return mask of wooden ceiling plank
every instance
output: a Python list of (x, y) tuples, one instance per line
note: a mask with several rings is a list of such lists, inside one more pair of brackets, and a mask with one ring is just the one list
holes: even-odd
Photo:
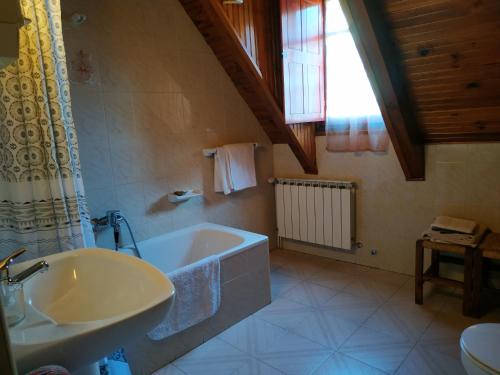
[(349, 22), (354, 39), (377, 98), (391, 140), (407, 180), (425, 180), (425, 164), (423, 140), (416, 122), (416, 112), (405, 84), (406, 79), (400, 65), (399, 57), (390, 38), (390, 31), (382, 11), (382, 7), (372, 0), (341, 0), (342, 6)]
[(425, 138), (426, 143), (434, 144), (447, 143), (467, 143), (486, 142), (484, 143), (499, 142), (500, 140), (500, 133), (486, 133), (482, 134), (447, 134), (440, 136), (430, 136)]

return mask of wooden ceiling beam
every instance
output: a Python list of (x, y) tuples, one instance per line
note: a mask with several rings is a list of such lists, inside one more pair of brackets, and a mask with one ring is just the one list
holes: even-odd
[(310, 138), (299, 139), (298, 135), (303, 133), (295, 133), (291, 127), (286, 125), (282, 110), (274, 97), (256, 63), (248, 54), (230, 22), (225, 14), (220, 0), (179, 0), (183, 7), (216, 55), (223, 67), (273, 143), (288, 143), (306, 173), (317, 174), (316, 155), (311, 153), (314, 148), (304, 146), (305, 141), (310, 142)]
[(407, 180), (425, 180), (425, 156), (423, 138), (418, 127), (416, 109), (411, 99), (406, 83), (406, 77), (400, 64), (401, 59), (392, 39), (389, 25), (383, 14), (383, 3), (379, 0), (341, 0), (342, 7), (350, 25), (351, 31), (379, 104), (387, 129), (396, 153)]

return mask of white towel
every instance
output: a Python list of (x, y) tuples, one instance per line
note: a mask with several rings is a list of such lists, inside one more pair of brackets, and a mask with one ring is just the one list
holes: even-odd
[(218, 147), (216, 151), (214, 158), (214, 188), (215, 192), (224, 192), (226, 195), (231, 193), (234, 189), (231, 177), (230, 171), (229, 158), (226, 151), (225, 147)]
[(215, 157), (214, 178), (214, 187), (216, 192), (223, 192), (227, 195), (233, 192), (257, 186), (255, 167), (254, 148), (254, 143), (241, 143), (226, 145), (217, 149)]
[(172, 272), (167, 275), (175, 287), (175, 299), (166, 317), (162, 323), (150, 332), (148, 334), (150, 339), (156, 341), (164, 339), (176, 333), (186, 329), (211, 317), (218, 311), (220, 304), (221, 297), (220, 292), (220, 261), (218, 256), (211, 256)]

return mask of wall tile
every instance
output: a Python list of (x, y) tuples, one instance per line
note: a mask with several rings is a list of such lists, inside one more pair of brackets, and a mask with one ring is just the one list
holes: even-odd
[[(431, 145), (426, 147), (426, 182), (406, 182), (392, 146), (386, 154), (362, 153), (330, 153), (325, 151), (325, 137), (316, 137), (319, 171), (318, 179), (347, 179), (355, 181), (359, 187), (357, 194), (357, 240), (363, 242), (363, 248), (348, 253), (302, 244), (291, 243), (287, 245), (296, 249), (320, 254), (343, 260), (405, 273), (413, 274), (415, 241), (428, 226), (437, 215), (452, 215), (469, 218), (485, 223), (494, 230), (500, 230), (500, 188), (500, 171), (497, 166), (500, 155), (500, 144), (454, 145)], [(274, 168), (276, 175), (286, 177), (306, 177), (287, 145), (274, 145)], [(370, 256), (370, 249), (378, 249), (378, 256)]]
[(112, 186), (114, 182), (113, 177), (113, 169), (112, 165), (109, 144), (106, 137), (105, 142), (100, 143), (96, 142), (88, 142), (85, 138), (80, 136), (79, 148), (80, 154), (80, 160), (85, 188), (103, 188)]
[(86, 139), (90, 142), (107, 143), (108, 136), (106, 127), (104, 107), (100, 91), (88, 87), (84, 85), (74, 85), (71, 90), (73, 114), (75, 123), (78, 124), (77, 131), (78, 138)]
[(163, 84), (163, 91), (168, 92), (173, 92), (180, 93), (182, 90), (182, 82), (181, 71), (180, 54), (179, 50), (175, 49), (166, 49), (164, 50), (162, 49), (158, 51), (158, 61), (160, 65), (159, 67), (160, 71), (158, 80)]
[(179, 73), (180, 73), (179, 77), (181, 84), (181, 92), (199, 92), (204, 88), (203, 59), (203, 54), (197, 51), (189, 50), (179, 50)]
[(116, 207), (116, 197), (114, 187), (110, 186), (105, 188), (86, 188), (86, 195), (91, 216), (94, 218), (102, 217), (106, 215), (107, 210), (112, 209)]
[[(208, 220), (260, 232), (269, 236), (273, 245), (275, 223), (273, 187), (265, 181), (273, 175), (272, 157), (273, 151), (269, 140), (208, 46), (177, 0), (102, 0), (98, 5), (82, 0), (69, 0), (62, 3), (64, 13), (83, 12), (89, 16), (87, 22), (77, 29), (65, 23), (65, 43), (68, 51), (77, 51), (81, 48), (90, 49), (99, 75), (96, 85), (72, 85), (73, 110), (79, 139), (84, 180), (92, 213), (96, 216), (103, 215), (107, 209), (121, 209), (126, 216), (138, 241), (192, 224)], [(257, 152), (256, 159), (259, 187), (226, 197), (213, 192), (213, 159), (202, 157), (201, 148), (236, 142), (258, 142), (267, 146)], [(204, 196), (176, 205), (169, 203), (165, 196), (173, 190), (199, 189), (204, 191)], [(98, 245), (113, 247), (112, 232), (106, 231), (98, 235)], [(122, 239), (126, 243), (131, 240), (125, 232)]]

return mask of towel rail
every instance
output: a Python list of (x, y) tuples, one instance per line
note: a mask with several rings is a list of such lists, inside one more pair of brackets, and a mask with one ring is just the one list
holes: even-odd
[(304, 186), (323, 187), (327, 188), (350, 189), (356, 189), (356, 183), (351, 181), (320, 180), (310, 179), (292, 178), (288, 178), (272, 177), (267, 180), (269, 184), (279, 184), (295, 186)]
[[(217, 148), (205, 148), (207, 149), (203, 149), (202, 152), (205, 157), (212, 157), (216, 154), (217, 150)], [(255, 148), (259, 148), (264, 146), (258, 143), (253, 143), (254, 147)]]

